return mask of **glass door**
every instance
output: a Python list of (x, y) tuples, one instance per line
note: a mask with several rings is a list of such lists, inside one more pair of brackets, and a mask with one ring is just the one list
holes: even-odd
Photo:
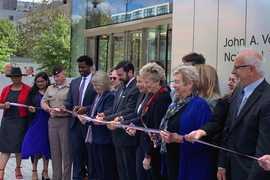
[(141, 40), (142, 42), (141, 35), (141, 31), (128, 31), (126, 32), (113, 34), (113, 45), (112, 49), (113, 53), (113, 66), (116, 66), (119, 62), (123, 60), (127, 60), (132, 62), (135, 68), (135, 71), (139, 70), (141, 57)]
[(109, 68), (108, 66), (108, 62), (109, 46), (109, 37), (104, 35), (105, 36), (98, 36), (98, 42), (97, 40), (98, 46), (97, 44), (98, 50), (98, 57), (97, 55), (98, 59), (97, 66), (96, 68), (99, 70), (103, 70), (101, 71), (107, 72), (108, 68)]

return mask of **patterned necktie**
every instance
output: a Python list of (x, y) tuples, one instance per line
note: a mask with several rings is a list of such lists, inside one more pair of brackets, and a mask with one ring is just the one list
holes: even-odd
[(101, 96), (102, 95), (98, 95), (95, 101), (95, 103), (92, 110), (91, 115), (92, 118), (94, 115), (95, 110)]
[(241, 109), (240, 108), (244, 95), (245, 95), (244, 88), (242, 88), (237, 100), (237, 117)]
[(86, 77), (85, 78), (84, 76), (83, 81), (80, 87), (79, 92), (78, 105), (79, 106), (83, 105), (82, 104), (82, 97), (84, 89)]

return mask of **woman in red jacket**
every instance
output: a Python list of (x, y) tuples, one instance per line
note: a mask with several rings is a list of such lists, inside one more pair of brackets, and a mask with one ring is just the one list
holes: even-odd
[(6, 86), (2, 91), (0, 97), (0, 108), (4, 110), (0, 130), (0, 150), (1, 154), (0, 173), (0, 180), (3, 180), (4, 174), (4, 169), (6, 165), (11, 153), (15, 153), (16, 160), (16, 164), (15, 175), (16, 179), (22, 179), (23, 177), (20, 170), (21, 160), (21, 148), (24, 136), (27, 131), (29, 123), (29, 119), (27, 115), (26, 108), (14, 106), (10, 106), (9, 102), (24, 104), (26, 104), (28, 92), (30, 88), (29, 86), (21, 82), (23, 74), (22, 75), (20, 67), (15, 68), (13, 67), (10, 75), (5, 75), (11, 78), (13, 84)]

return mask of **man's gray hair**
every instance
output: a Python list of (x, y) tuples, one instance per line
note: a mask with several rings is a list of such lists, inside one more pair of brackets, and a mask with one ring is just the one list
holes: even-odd
[[(259, 75), (264, 76), (265, 72), (264, 66), (265, 60), (259, 52), (257, 51), (260, 55), (258, 55), (251, 53), (247, 53), (244, 55), (245, 65), (254, 65), (258, 74), (261, 74)], [(241, 48), (240, 51), (241, 52), (249, 50), (253, 50), (256, 51), (256, 50), (249, 48)]]

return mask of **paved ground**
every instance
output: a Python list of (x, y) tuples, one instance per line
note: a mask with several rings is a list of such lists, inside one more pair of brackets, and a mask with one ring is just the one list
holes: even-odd
[[(14, 171), (16, 166), (15, 155), (13, 154), (11, 154), (11, 156), (9, 160), (5, 169), (5, 173), (4, 180), (15, 180), (15, 171)], [(32, 180), (32, 164), (30, 159), (26, 160), (23, 160), (21, 166), (22, 167), (21, 170), (23, 176), (23, 180)], [(41, 175), (43, 168), (43, 164), (42, 159), (40, 159), (38, 165), (37, 172), (38, 170), (38, 176), (40, 180), (42, 179)], [(52, 178), (52, 171), (51, 160), (49, 163), (48, 174), (49, 172), (49, 177)]]

